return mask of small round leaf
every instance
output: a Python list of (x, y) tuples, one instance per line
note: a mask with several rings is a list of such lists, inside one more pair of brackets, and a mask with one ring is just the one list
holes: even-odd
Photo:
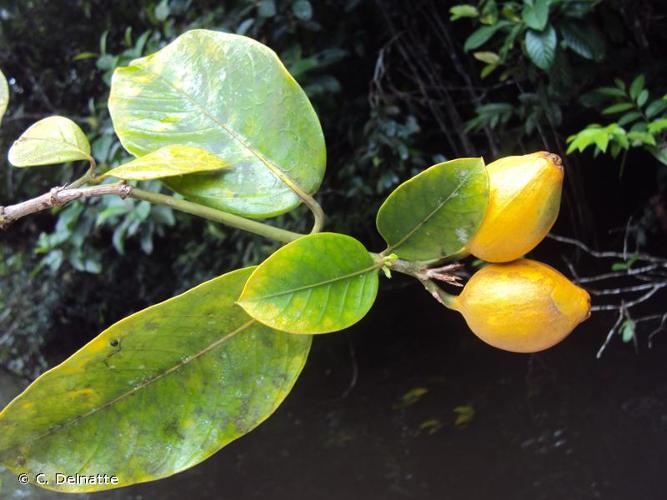
[(379, 266), (361, 243), (350, 236), (332, 233), (320, 233), (303, 237), (279, 249), (257, 268), (250, 277), (239, 300), (239, 304), (255, 319), (275, 329), (298, 334), (314, 334), (331, 332), (347, 328), (364, 317), (374, 302), (378, 287), (378, 272)]
[(17, 167), (27, 167), (62, 163), (80, 160), (90, 160), (90, 145), (83, 131), (70, 119), (60, 116), (53, 116), (42, 119), (31, 126), (11, 145), (8, 157), (11, 164)]

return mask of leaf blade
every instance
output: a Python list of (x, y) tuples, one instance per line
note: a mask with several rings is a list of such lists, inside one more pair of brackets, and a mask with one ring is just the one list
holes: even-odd
[[(312, 338), (273, 331), (252, 320), (234, 303), (253, 268), (245, 268), (209, 281), (179, 296), (128, 317), (108, 329), (62, 364), (43, 375), (0, 414), (0, 457), (13, 470), (36, 467), (51, 479), (56, 472), (90, 474), (107, 471), (118, 476), (121, 486), (166, 477), (194, 465), (255, 427), (270, 415), (289, 392), (305, 362)], [(75, 492), (109, 489), (110, 485), (62, 485), (53, 489)], [(90, 385), (90, 376), (100, 376), (100, 382)], [(179, 317), (168, 332), (162, 328)]]
[(135, 156), (141, 156), (166, 145), (176, 143), (199, 147), (219, 156), (233, 167), (220, 174), (169, 179), (168, 185), (193, 201), (241, 215), (261, 218), (277, 215), (295, 208), (301, 201), (292, 188), (297, 186), (310, 195), (318, 189), (324, 175), (326, 155), (322, 131), (316, 114), (305, 94), (270, 48), (243, 36), (204, 30), (191, 30), (153, 55), (133, 61), (129, 66), (117, 69), (113, 76), (109, 107), (115, 129), (124, 147)]
[(438, 260), (458, 252), (476, 232), (483, 219), (488, 197), (488, 179), (483, 160), (479, 158), (463, 158), (435, 165), (402, 184), (388, 197), (378, 211), (376, 223), (378, 230), (388, 244), (388, 250), (407, 260), (422, 261)]
[(378, 265), (361, 243), (349, 236), (333, 233), (319, 233), (303, 237), (281, 248), (259, 266), (249, 279), (238, 302), (249, 315), (270, 327), (296, 334), (311, 334), (328, 333), (346, 328), (363, 318), (374, 302), (378, 286)]
[(557, 43), (557, 37), (556, 32), (552, 26), (548, 26), (544, 31), (538, 32), (530, 29), (526, 31), (525, 40), (526, 51), (529, 58), (537, 67), (545, 71), (549, 69), (554, 62)]
[(7, 81), (4, 73), (0, 70), (0, 124), (8, 106), (9, 98), (9, 89)]
[(225, 161), (203, 149), (190, 146), (176, 145), (169, 145), (106, 172), (103, 177), (114, 177), (126, 180), (148, 180), (220, 170), (230, 167)]
[(35, 123), (31, 126), (14, 142), (9, 151), (8, 158), (11, 164), (17, 167), (28, 167), (64, 163), (71, 161), (86, 160), (90, 161), (90, 145), (83, 131), (70, 119), (60, 116), (50, 116)]

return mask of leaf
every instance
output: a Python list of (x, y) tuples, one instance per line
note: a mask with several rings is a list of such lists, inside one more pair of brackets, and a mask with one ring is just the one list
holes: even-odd
[[(100, 490), (163, 478), (193, 466), (253, 429), (271, 415), (290, 391), (306, 360), (312, 337), (291, 335), (272, 330), (252, 320), (234, 303), (253, 268), (246, 268), (216, 278), (173, 298), (132, 315), (113, 325), (60, 365), (41, 376), (0, 414), (0, 458), (14, 472), (46, 473), (50, 489), (73, 492)], [(119, 485), (55, 485), (54, 473), (90, 475), (107, 473), (118, 476)]]
[(43, 119), (30, 126), (13, 144), (9, 151), (8, 158), (11, 164), (17, 167), (26, 167), (62, 163), (80, 160), (90, 160), (90, 145), (83, 131), (70, 119), (60, 116), (52, 116)]
[(651, 146), (657, 146), (655, 139), (653, 135), (647, 132), (634, 131), (630, 131), (627, 135), (628, 139), (636, 145), (641, 145), (645, 144)]
[(531, 30), (526, 30), (525, 41), (527, 54), (531, 61), (539, 68), (546, 71), (550, 68), (554, 60), (557, 42), (557, 36), (555, 31), (551, 25), (542, 32), (538, 32)]
[(450, 20), (455, 21), (462, 18), (473, 18), (478, 17), (479, 13), (477, 8), (473, 5), (469, 4), (461, 4), (453, 6), (449, 8), (450, 16)]
[(635, 108), (633, 103), (622, 102), (620, 103), (614, 104), (602, 110), (601, 114), (606, 115), (618, 113), (630, 110)]
[(524, 2), (522, 14), (523, 21), (528, 27), (534, 30), (541, 31), (545, 28), (548, 20), (550, 0), (528, 0)]
[(492, 65), (497, 65), (500, 60), (499, 56), (495, 52), (487, 51), (479, 51), (473, 53), (473, 57), (478, 60), (485, 63)]
[(392, 192), (379, 209), (376, 222), (378, 230), (388, 244), (388, 248), (384, 253), (394, 253), (403, 259), (414, 261), (433, 261), (457, 253), (477, 231), (483, 219), (488, 199), (488, 177), (482, 158), (462, 158), (438, 164), (431, 167), (405, 182)]
[(641, 107), (646, 103), (649, 97), (649, 91), (645, 89), (641, 91), (637, 97), (636, 101), (638, 106)]
[(257, 13), (259, 17), (269, 18), (275, 16), (277, 12), (276, 5), (274, 0), (260, 0), (257, 6)]
[(9, 98), (9, 90), (7, 81), (5, 76), (1, 70), (0, 73), (0, 124), (8, 106)]
[(667, 101), (662, 99), (656, 99), (647, 106), (645, 114), (646, 114), (647, 118), (651, 119), (664, 111), (667, 107)]
[(634, 339), (635, 331), (635, 321), (630, 319), (626, 319), (621, 326), (620, 331), (623, 343), (627, 343)]
[(251, 39), (236, 35), (205, 30), (191, 30), (154, 54), (131, 62), (129, 66), (117, 69), (113, 76), (109, 105), (114, 127), (124, 147), (135, 156), (142, 156), (168, 145), (177, 143), (202, 148), (222, 158), (231, 168), (222, 172), (206, 173), (168, 179), (169, 186), (189, 199), (222, 210), (256, 218), (273, 216), (293, 209), (301, 201), (290, 185), (307, 193), (316, 192), (324, 175), (326, 155), (323, 134), (317, 117), (307, 97), (271, 49)]
[(667, 147), (664, 143), (660, 146), (652, 147), (647, 147), (647, 149), (654, 157), (658, 161), (664, 165), (667, 165)]
[(606, 96), (611, 97), (626, 97), (625, 91), (615, 87), (600, 87), (593, 92)]
[(380, 267), (360, 242), (349, 236), (333, 233), (319, 233), (303, 237), (282, 247), (259, 266), (250, 277), (239, 300), (240, 304), (250, 316), (271, 327), (283, 331), (299, 334), (315, 334), (331, 332), (347, 328), (364, 317), (374, 302), (378, 286), (378, 271)]
[(126, 180), (149, 180), (223, 169), (229, 166), (220, 158), (200, 148), (180, 145), (169, 145), (106, 172), (103, 177), (114, 177)]
[(313, 9), (310, 1), (306, 0), (296, 0), (292, 5), (292, 11), (297, 19), (304, 21), (309, 21), (312, 17), (313, 13)]
[(500, 29), (509, 25), (510, 23), (506, 21), (501, 21), (496, 24), (491, 26), (483, 26), (472, 33), (466, 40), (464, 47), (464, 51), (468, 52), (468, 51), (476, 49), (485, 43)]
[(638, 75), (633, 81), (630, 86), (629, 92), (630, 96), (633, 100), (637, 99), (641, 91), (643, 90), (645, 82), (645, 76), (642, 74)]
[(651, 134), (655, 135), (660, 133), (667, 128), (667, 118), (660, 118), (662, 119), (655, 120), (648, 124), (647, 130)]
[(591, 60), (600, 60), (604, 57), (605, 51), (604, 41), (596, 29), (589, 25), (574, 21), (572, 22), (564, 22), (559, 25), (559, 29), (565, 45), (581, 57)]
[(633, 122), (640, 118), (641, 118), (641, 113), (635, 111), (624, 114), (617, 122), (618, 126), (624, 126)]

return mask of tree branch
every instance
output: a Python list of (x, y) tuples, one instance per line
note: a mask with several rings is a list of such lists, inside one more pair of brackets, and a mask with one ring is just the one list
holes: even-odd
[(204, 218), (265, 237), (283, 243), (288, 243), (304, 235), (283, 229), (198, 204), (159, 193), (141, 190), (124, 182), (83, 187), (66, 186), (54, 188), (49, 192), (32, 199), (17, 204), (4, 207), (0, 207), (0, 230), (23, 217), (56, 207), (62, 206), (76, 200), (102, 196), (118, 196), (122, 198), (129, 197), (157, 204), (165, 205), (177, 210)]
[(62, 206), (75, 200), (101, 196), (119, 196), (124, 199), (129, 196), (132, 190), (132, 186), (122, 183), (116, 183), (114, 184), (105, 184), (87, 187), (55, 187), (48, 192), (37, 197), (20, 203), (4, 207), (0, 207), (0, 229), (4, 229), (12, 223), (26, 216), (56, 207)]

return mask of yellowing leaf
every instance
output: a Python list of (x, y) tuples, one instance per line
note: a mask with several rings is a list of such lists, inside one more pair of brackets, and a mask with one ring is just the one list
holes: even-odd
[(0, 123), (8, 106), (9, 96), (9, 91), (7, 81), (1, 70), (0, 73)]
[(90, 145), (83, 131), (70, 119), (60, 116), (51, 116), (37, 122), (27, 129), (11, 146), (8, 157), (11, 164), (17, 167), (26, 167), (62, 163), (79, 160), (90, 160)]
[(104, 177), (114, 177), (126, 180), (149, 180), (218, 170), (229, 167), (227, 162), (203, 149), (195, 147), (182, 145), (169, 145), (104, 173)]
[(169, 186), (192, 201), (244, 216), (264, 218), (284, 213), (296, 207), (301, 201), (294, 188), (312, 195), (318, 188), (324, 175), (326, 156), (324, 139), (318, 118), (307, 96), (271, 49), (252, 39), (231, 34), (199, 29), (188, 31), (154, 54), (133, 61), (126, 67), (115, 69), (109, 99), (109, 108), (114, 128), (123, 146), (135, 156), (141, 156), (170, 144), (185, 144), (202, 148), (224, 159), (233, 168), (215, 173), (168, 178)]
[[(178, 296), (134, 314), (114, 324), (60, 365), (40, 377), (0, 413), (0, 461), (17, 474), (26, 473), (32, 483), (36, 473), (43, 473), (47, 488), (67, 492), (81, 492), (107, 489), (163, 478), (193, 466), (253, 429), (271, 415), (289, 393), (305, 363), (311, 343), (311, 336), (298, 336), (272, 330), (254, 321), (235, 302), (253, 268), (232, 272), (204, 283)], [(118, 484), (56, 484), (56, 473), (88, 475), (108, 474), (118, 477)]]

